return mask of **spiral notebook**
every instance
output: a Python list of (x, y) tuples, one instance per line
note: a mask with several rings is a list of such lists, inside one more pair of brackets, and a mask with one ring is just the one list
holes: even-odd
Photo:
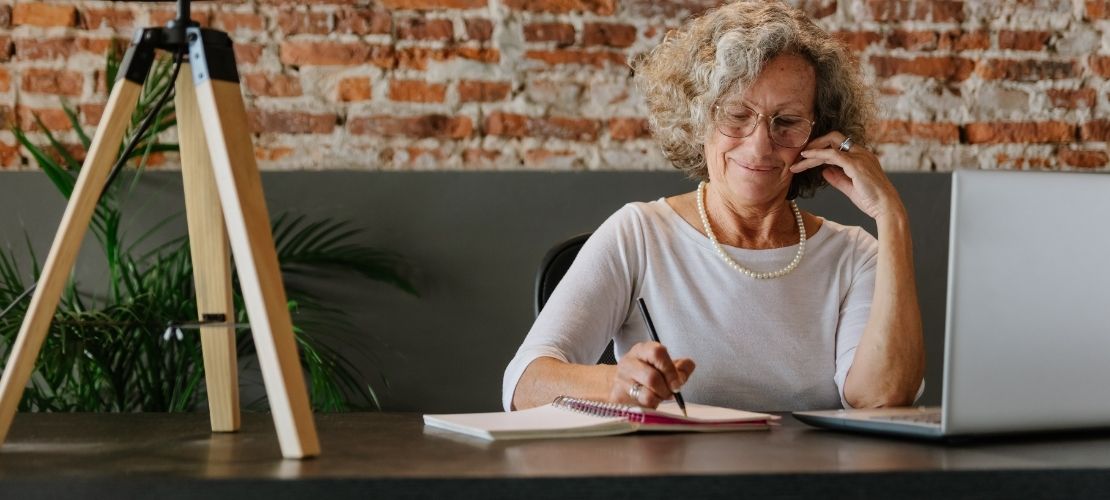
[(767, 429), (780, 417), (773, 415), (690, 403), (686, 405), (689, 416), (684, 416), (675, 402), (665, 402), (656, 409), (651, 409), (561, 396), (552, 403), (544, 406), (511, 412), (424, 415), (424, 422), (427, 427), (443, 429), (489, 440), (526, 439), (615, 435), (643, 431), (696, 432), (714, 432)]

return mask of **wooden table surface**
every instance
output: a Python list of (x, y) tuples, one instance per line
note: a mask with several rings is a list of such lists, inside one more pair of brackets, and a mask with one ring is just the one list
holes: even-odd
[(1070, 498), (1110, 496), (1110, 432), (1009, 438), (952, 445), (877, 438), (812, 429), (787, 417), (774, 430), (715, 434), (648, 434), (576, 439), (488, 442), (423, 427), (420, 415), (389, 413), (317, 414), (323, 455), (309, 460), (282, 460), (269, 415), (245, 414), (241, 433), (211, 434), (205, 414), (19, 414), (0, 453), (0, 498), (268, 498), (614, 498), (734, 498), (742, 496), (773, 498), (836, 497), (899, 498)]

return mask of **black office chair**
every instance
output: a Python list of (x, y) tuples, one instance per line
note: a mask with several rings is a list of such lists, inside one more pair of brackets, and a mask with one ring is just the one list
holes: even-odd
[[(557, 245), (547, 252), (542, 260), (536, 275), (534, 312), (537, 317), (543, 307), (573, 262), (584, 243), (590, 237), (591, 233), (584, 233), (570, 238)], [(610, 364), (614, 365), (617, 363), (614, 353), (613, 341), (611, 341), (599, 359), (597, 364)]]

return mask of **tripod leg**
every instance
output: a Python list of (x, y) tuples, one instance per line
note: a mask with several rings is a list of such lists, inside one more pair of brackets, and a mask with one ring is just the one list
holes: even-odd
[(49, 328), (85, 234), (112, 166), (119, 152), (119, 146), (143, 86), (128, 79), (121, 79), (114, 84), (111, 94), (63, 216), (20, 330), (14, 343), (0, 383), (0, 444), (5, 439)]
[(302, 458), (319, 454), (319, 445), (294, 336), (259, 173), (256, 162), (230, 40), (224, 33), (189, 28), (190, 56), (199, 106), (239, 279), (251, 325), (259, 362), (283, 455), (287, 458)]
[[(223, 216), (200, 116), (192, 75), (188, 64), (184, 64), (176, 82), (176, 112), (190, 245), (199, 317), (202, 321), (209, 315), (223, 315), (229, 323), (235, 323), (229, 250)], [(234, 327), (202, 327), (200, 331), (202, 346), (211, 425), (213, 431), (226, 432), (238, 430), (240, 423), (235, 331)]]

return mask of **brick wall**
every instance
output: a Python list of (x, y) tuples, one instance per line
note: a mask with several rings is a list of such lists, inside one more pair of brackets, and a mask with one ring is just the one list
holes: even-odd
[[(716, 3), (708, 0), (377, 0), (243, 0), (194, 3), (194, 19), (233, 35), (261, 167), (275, 169), (669, 169), (647, 134), (642, 105), (631, 88), (626, 56), (649, 49), (684, 18)], [(1110, 124), (1110, 0), (925, 1), (921, 0), (793, 0), (859, 54), (862, 69), (877, 89), (883, 119), (877, 147), (888, 170), (950, 170), (958, 167), (999, 168), (1106, 169)], [(78, 142), (59, 106), (60, 98), (77, 106), (85, 123), (96, 124), (106, 98), (102, 58), (113, 38), (128, 38), (135, 27), (160, 25), (173, 16), (173, 3), (0, 0), (0, 169), (34, 169), (33, 161), (17, 148), (8, 129), (14, 121), (30, 127), (34, 111), (67, 142)], [(164, 168), (173, 168), (176, 157), (159, 159)]]

